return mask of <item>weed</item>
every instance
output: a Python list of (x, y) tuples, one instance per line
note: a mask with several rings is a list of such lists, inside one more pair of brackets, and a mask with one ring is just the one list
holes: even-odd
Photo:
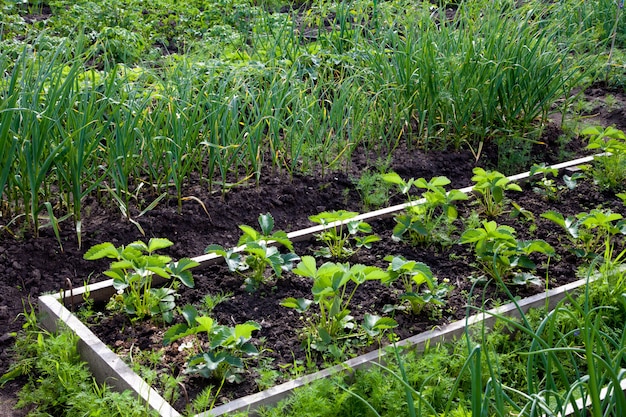
[(281, 378), (281, 374), (278, 370), (269, 368), (274, 358), (261, 358), (255, 370), (258, 372), (258, 377), (255, 378), (255, 382), (259, 390), (259, 391), (263, 391), (275, 385), (277, 381)]
[(607, 107), (608, 110), (611, 111), (615, 110), (618, 106), (618, 102), (617, 98), (613, 95), (611, 94), (607, 94), (604, 98), (604, 103)]
[(227, 301), (234, 295), (230, 292), (220, 292), (217, 294), (207, 294), (203, 299), (203, 306), (206, 311), (206, 314), (211, 314), (217, 305)]
[(364, 171), (356, 183), (356, 187), (362, 200), (364, 210), (369, 211), (383, 207), (388, 203), (390, 195), (391, 187), (384, 179), (381, 173), (379, 172)]
[(188, 415), (194, 415), (209, 411), (212, 407), (215, 401), (215, 386), (209, 385), (202, 390), (195, 398), (192, 403), (186, 406), (186, 410)]

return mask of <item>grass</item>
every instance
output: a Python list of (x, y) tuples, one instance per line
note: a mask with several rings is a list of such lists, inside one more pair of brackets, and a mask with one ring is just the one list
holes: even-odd
[[(427, 347), (423, 354), (410, 350), (399, 356), (399, 348), (392, 348), (386, 364), (333, 377), (331, 383), (320, 381), (295, 391), (293, 395), (271, 408), (263, 408), (257, 413), (265, 417), (277, 415), (354, 416), (428, 416), (513, 415), (534, 416), (561, 415), (567, 410), (574, 416), (623, 415), (626, 402), (623, 395), (600, 395), (601, 390), (618, 390), (625, 376), (622, 371), (626, 342), (623, 322), (606, 317), (611, 312), (624, 316), (626, 304), (614, 298), (617, 304), (608, 303), (609, 298), (598, 298), (600, 293), (607, 295), (601, 280), (587, 286), (579, 296), (564, 300), (552, 311), (532, 310), (517, 320), (501, 316), (491, 330), (479, 324), (468, 328), (461, 340)], [(592, 303), (592, 299), (603, 301), (599, 304)]]

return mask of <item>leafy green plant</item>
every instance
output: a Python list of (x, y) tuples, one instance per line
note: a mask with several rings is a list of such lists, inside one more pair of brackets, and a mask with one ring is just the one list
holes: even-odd
[[(584, 177), (584, 173), (577, 172), (570, 176), (566, 175), (563, 176), (564, 186), (557, 184), (555, 179), (558, 175), (558, 170), (554, 168), (549, 167), (544, 163), (540, 164), (534, 164), (530, 170), (530, 175), (533, 176), (540, 174), (541, 176), (539, 180), (534, 181), (535, 187), (533, 187), (533, 191), (550, 201), (556, 201), (562, 192), (567, 189), (571, 190), (575, 188), (577, 184), (577, 181)], [(552, 178), (548, 178), (551, 174)]]
[(471, 178), (475, 183), (472, 189), (477, 195), (477, 200), (484, 214), (488, 217), (492, 218), (497, 216), (504, 210), (504, 206), (506, 202), (505, 191), (515, 191), (522, 192), (521, 186), (510, 182), (510, 180), (501, 173), (497, 171), (487, 171), (479, 167), (473, 169), (474, 176)]
[(336, 259), (346, 259), (353, 255), (363, 248), (371, 248), (372, 244), (380, 240), (379, 236), (372, 234), (372, 227), (366, 222), (359, 220), (350, 220), (358, 215), (358, 213), (344, 210), (322, 212), (316, 215), (309, 216), (310, 220), (323, 226), (333, 225), (334, 226), (328, 227), (317, 235), (317, 240), (325, 244), (327, 246), (316, 251), (316, 255)]
[(0, 386), (21, 376), (26, 380), (18, 394), (17, 409), (22, 409), (30, 415), (67, 416), (104, 415), (114, 417), (139, 417), (158, 416), (158, 412), (151, 409), (135, 397), (131, 391), (120, 393), (96, 383), (87, 366), (81, 359), (78, 350), (78, 337), (68, 329), (52, 333), (39, 327), (38, 320), (34, 312), (24, 313), (26, 320), (22, 331), (18, 333), (14, 347), (15, 357), (11, 364), (8, 372), (0, 377)]
[(204, 252), (219, 255), (223, 257), (230, 271), (238, 273), (245, 277), (246, 289), (250, 292), (256, 291), (260, 285), (270, 282), (274, 277), (280, 278), (283, 272), (291, 270), (295, 261), (300, 259), (294, 252), (282, 254), (277, 247), (271, 244), (277, 242), (293, 251), (293, 245), (284, 231), (272, 232), (274, 224), (272, 216), (268, 213), (259, 217), (260, 232), (247, 225), (239, 225), (243, 233), (239, 240), (239, 245), (243, 245), (241, 254), (233, 249), (226, 249), (220, 245), (209, 245)]
[(362, 328), (365, 332), (370, 338), (375, 338), (380, 342), (383, 336), (386, 331), (397, 327), (398, 323), (394, 319), (386, 317), (382, 317), (375, 314), (365, 313), (362, 324)]
[(208, 294), (204, 296), (203, 301), (203, 307), (207, 314), (211, 314), (216, 306), (232, 298), (233, 294), (232, 292), (220, 292), (216, 294)]
[(516, 218), (521, 220), (529, 224), (528, 230), (532, 235), (537, 229), (536, 219), (534, 214), (532, 211), (528, 210), (516, 203), (516, 202), (512, 201), (511, 203), (513, 207), (510, 214), (511, 218)]
[[(395, 216), (396, 224), (393, 230), (393, 238), (397, 240), (405, 240), (417, 244), (438, 241), (442, 244), (449, 241), (452, 230), (452, 222), (457, 219), (458, 213), (454, 202), (468, 199), (468, 195), (458, 190), (445, 191), (444, 186), (450, 184), (450, 180), (444, 176), (435, 177), (428, 181), (423, 178), (404, 180), (396, 173), (392, 172), (383, 175), (383, 180), (396, 185), (400, 188), (401, 193), (407, 196), (409, 202), (416, 202), (407, 208), (406, 213)], [(422, 201), (417, 201), (410, 193), (412, 186), (425, 190), (421, 195)]]
[(391, 184), (395, 185), (399, 189), (400, 193), (406, 196), (409, 202), (414, 201), (415, 197), (411, 193), (411, 189), (416, 181), (413, 177), (407, 181), (394, 172), (390, 172), (382, 175), (383, 180)]
[[(119, 307), (126, 313), (139, 319), (147, 317), (161, 316), (165, 322), (171, 322), (175, 305), (176, 292), (180, 282), (191, 289), (195, 284), (190, 270), (200, 264), (188, 258), (183, 258), (177, 261), (172, 261), (170, 257), (156, 254), (156, 251), (174, 245), (169, 239), (157, 238), (151, 238), (147, 244), (141, 241), (136, 241), (126, 246), (115, 247), (112, 243), (108, 242), (95, 245), (84, 254), (84, 260), (94, 260), (108, 258), (114, 259), (109, 269), (103, 274), (113, 279), (113, 286), (118, 292), (112, 299), (110, 305)], [(167, 287), (153, 288), (153, 279), (155, 275), (170, 283)]]
[(379, 172), (364, 171), (361, 175), (356, 183), (356, 187), (362, 199), (364, 208), (367, 211), (385, 206), (388, 203), (390, 195), (390, 186), (388, 182), (384, 181), (383, 175)]
[(604, 130), (599, 127), (587, 127), (580, 134), (589, 136), (589, 143), (586, 149), (599, 149), (606, 154), (595, 157), (592, 172), (594, 179), (601, 187), (614, 191), (620, 191), (625, 189), (626, 185), (626, 133), (613, 127), (608, 127)]
[(258, 243), (259, 241), (272, 242), (278, 243), (293, 252), (293, 244), (288, 237), (287, 233), (281, 230), (277, 231), (274, 231), (274, 221), (273, 216), (269, 213), (259, 215), (258, 222), (260, 228), (259, 232), (250, 226), (244, 225), (239, 226), (243, 233), (238, 242), (238, 245), (242, 246), (251, 243)]
[[(377, 267), (358, 264), (354, 265), (328, 262), (317, 268), (315, 258), (308, 256), (304, 256), (293, 273), (313, 280), (312, 292), (314, 299), (288, 297), (280, 303), (283, 307), (292, 308), (301, 313), (306, 312), (314, 304), (319, 310), (311, 316), (311, 324), (308, 333), (311, 346), (315, 349), (323, 352), (336, 342), (340, 336), (345, 337), (347, 331), (348, 337), (353, 336), (356, 325), (349, 309), (350, 301), (361, 284), (367, 281), (380, 281), (388, 278), (388, 273)], [(364, 327), (369, 334), (395, 326), (394, 322), (389, 319), (381, 318), (374, 320), (371, 316)], [(350, 282), (351, 290), (347, 289)]]
[(186, 323), (180, 323), (171, 327), (164, 333), (163, 344), (168, 345), (177, 340), (186, 336), (202, 334), (209, 340), (205, 343), (197, 339), (198, 349), (202, 352), (191, 357), (188, 361), (188, 365), (185, 372), (189, 374), (197, 374), (205, 378), (214, 378), (231, 382), (241, 382), (241, 372), (244, 367), (246, 359), (256, 356), (260, 353), (251, 341), (253, 332), (261, 329), (260, 325), (252, 320), (242, 324), (237, 324), (233, 327), (219, 325), (215, 320), (208, 316), (200, 315), (193, 306), (187, 305), (181, 310)]
[(610, 244), (611, 238), (619, 234), (626, 235), (626, 222), (621, 214), (612, 212), (609, 210), (594, 209), (589, 212), (583, 212), (579, 213), (575, 216), (569, 216), (566, 218), (560, 213), (552, 210), (540, 215), (542, 217), (551, 221), (562, 227), (573, 246), (573, 252), (580, 257), (594, 257), (599, 254), (602, 254), (607, 244)]
[(551, 245), (541, 239), (524, 241), (517, 239), (515, 231), (512, 227), (498, 224), (494, 221), (483, 220), (482, 227), (466, 230), (461, 237), (461, 244), (472, 244), (478, 261), (489, 277), (501, 281), (518, 285), (524, 285), (530, 282), (540, 286), (542, 281), (531, 273), (517, 271), (521, 269), (535, 269), (536, 265), (528, 256), (533, 253), (539, 253), (550, 256), (554, 256), (555, 252)]
[[(404, 257), (398, 256), (388, 256), (384, 259), (389, 262), (388, 275), (381, 283), (388, 285), (400, 279), (405, 292), (400, 296), (401, 300), (408, 301), (412, 314), (418, 314), (422, 312), (425, 306), (429, 305), (437, 307), (445, 304), (445, 300), (452, 287), (446, 282), (438, 283), (431, 270), (425, 263), (405, 259)], [(426, 289), (422, 288), (425, 283)]]

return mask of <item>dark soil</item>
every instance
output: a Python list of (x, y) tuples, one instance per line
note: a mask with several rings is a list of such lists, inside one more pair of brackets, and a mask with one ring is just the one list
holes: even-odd
[[(184, 194), (195, 198), (184, 201), (180, 214), (174, 200), (162, 203), (141, 217), (135, 218), (146, 233), (143, 237), (135, 225), (121, 218), (118, 212), (94, 200), (86, 202), (82, 248), (78, 248), (75, 235), (69, 222), (62, 231), (63, 252), (50, 229), (44, 229), (41, 236), (35, 239), (25, 234), (18, 239), (13, 238), (16, 231), (0, 234), (0, 375), (7, 370), (12, 360), (13, 333), (21, 328), (24, 320), (19, 314), (30, 309), (40, 294), (100, 281), (108, 263), (83, 261), (83, 254), (92, 245), (106, 241), (119, 245), (153, 237), (167, 237), (176, 244), (166, 252), (175, 258), (200, 255), (208, 244), (235, 245), (239, 236), (238, 224), (255, 225), (260, 213), (270, 212), (275, 220), (275, 229), (291, 231), (312, 225), (307, 216), (326, 210), (345, 209), (362, 212), (361, 198), (353, 183), (364, 171), (374, 166), (380, 155), (357, 149), (350, 165), (341, 171), (322, 176), (318, 173), (291, 177), (268, 172), (260, 185), (233, 189), (224, 195), (212, 194), (191, 178)], [(270, 350), (262, 356), (273, 359), (273, 365), (304, 359), (298, 336), (302, 321), (297, 313), (275, 305), (286, 297), (310, 297), (310, 287), (305, 280), (291, 276), (250, 296), (241, 287), (241, 279), (234, 277), (218, 265), (195, 274), (197, 291), (187, 291), (177, 303), (196, 302), (203, 294), (230, 291), (237, 297), (215, 309), (215, 318), (223, 325), (255, 320), (263, 327), (257, 336), (265, 338), (264, 346)], [(388, 254), (398, 254), (427, 263), (439, 279), (447, 278), (456, 288), (447, 306), (437, 315), (428, 310), (424, 316), (414, 317), (399, 312), (395, 317), (401, 324), (397, 332), (402, 338), (463, 316), (469, 288), (467, 277), (477, 272), (467, 260), (470, 253), (466, 247), (454, 246), (432, 250), (397, 244), (388, 239), (393, 223), (391, 219), (372, 223), (376, 230), (385, 239), (371, 251), (363, 252), (350, 261), (385, 266), (381, 259)], [(488, 143), (477, 165), (471, 152), (424, 151), (402, 148), (393, 151), (390, 168), (405, 178), (444, 175), (451, 179), (453, 188), (470, 186), (473, 166), (495, 166), (504, 155), (494, 144)], [(623, 205), (609, 195), (595, 190), (587, 183), (572, 191), (565, 192), (557, 201), (549, 203), (539, 198), (527, 187), (524, 193), (510, 196), (521, 206), (536, 213), (552, 208), (566, 214), (573, 214), (602, 204), (626, 215)], [(598, 85), (588, 91), (599, 104), (588, 112), (595, 123), (626, 129), (625, 94)], [(531, 152), (537, 162), (557, 163), (567, 157), (584, 154), (583, 145), (578, 139), (563, 146), (561, 139), (562, 131), (557, 126), (547, 126), (541, 143), (534, 146)], [(359, 321), (365, 312), (381, 313), (383, 305), (396, 303), (395, 294), (367, 285), (360, 291), (362, 298), (355, 300), (352, 313)], [(567, 252), (561, 252), (560, 262), (549, 265), (550, 287), (575, 278), (577, 259)], [(552, 232), (548, 223), (537, 216), (537, 232), (532, 236), (525, 234), (526, 226), (515, 223), (520, 238), (544, 238), (557, 247), (559, 231)], [(153, 328), (123, 326), (118, 322), (100, 326), (99, 331), (125, 329), (123, 337), (111, 335), (111, 343), (121, 348), (130, 342), (129, 332), (155, 332)], [(6, 385), (0, 393), (0, 415), (23, 415), (5, 407), (14, 402), (23, 381), (18, 380)], [(228, 397), (254, 391), (255, 384), (240, 384), (245, 392), (223, 393)], [(191, 393), (201, 384), (196, 378), (184, 382)], [(609, 109), (603, 102), (610, 93), (618, 102)], [(311, 248), (299, 243), (295, 251), (301, 256)], [(166, 361), (171, 362), (178, 353), (174, 348), (168, 351)], [(520, 295), (541, 289), (519, 288)], [(514, 224), (507, 218), (498, 219), (499, 223)], [(270, 345), (270, 340), (280, 341), (284, 346)], [(493, 297), (496, 287), (489, 287), (487, 292)], [(157, 334), (152, 340), (159, 347), (160, 340)], [(541, 265), (538, 274), (545, 277), (545, 271)], [(529, 168), (519, 166), (516, 173)], [(120, 316), (113, 320), (128, 320)]]

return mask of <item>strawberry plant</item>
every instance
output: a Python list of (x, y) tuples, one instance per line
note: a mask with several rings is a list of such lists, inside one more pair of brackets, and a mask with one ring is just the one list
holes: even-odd
[[(101, 243), (90, 248), (84, 255), (84, 259), (91, 260), (110, 258), (115, 260), (110, 264), (110, 268), (103, 274), (113, 279), (113, 286), (118, 291), (109, 304), (112, 308), (119, 308), (128, 314), (138, 319), (160, 315), (165, 322), (171, 322), (175, 305), (176, 291), (180, 282), (191, 289), (195, 284), (190, 270), (200, 264), (188, 258), (183, 258), (178, 261), (174, 262), (167, 256), (155, 254), (155, 251), (169, 247), (173, 244), (169, 239), (157, 238), (151, 238), (147, 244), (141, 241), (137, 241), (125, 246), (116, 247), (110, 242)], [(170, 282), (169, 286), (157, 288), (152, 287), (153, 279), (155, 275)]]
[[(578, 180), (584, 177), (584, 174), (578, 172), (570, 176), (566, 175), (563, 176), (564, 185), (558, 185), (555, 179), (558, 175), (558, 170), (554, 168), (548, 167), (545, 163), (533, 165), (530, 170), (530, 176), (541, 175), (541, 176), (538, 180), (534, 181), (533, 191), (550, 201), (556, 201), (562, 192), (568, 189), (571, 190), (575, 188)], [(548, 177), (552, 175), (552, 179)]]
[(250, 292), (256, 291), (261, 284), (265, 284), (276, 278), (280, 278), (283, 271), (290, 271), (293, 267), (293, 263), (300, 258), (293, 252), (282, 254), (276, 246), (270, 245), (273, 241), (279, 243), (293, 251), (293, 245), (284, 231), (272, 232), (274, 223), (271, 214), (259, 215), (260, 232), (247, 225), (241, 225), (240, 229), (244, 232), (239, 240), (239, 244), (243, 245), (242, 254), (232, 249), (226, 249), (220, 245), (210, 245), (205, 249), (205, 253), (213, 253), (223, 257), (230, 271), (238, 273), (245, 277), (246, 289)]
[(382, 175), (383, 180), (391, 184), (396, 185), (400, 192), (402, 194), (406, 196), (409, 202), (410, 202), (416, 199), (410, 192), (416, 180), (412, 178), (407, 181), (400, 177), (396, 172), (390, 172)]
[(394, 319), (387, 317), (382, 317), (374, 314), (366, 313), (364, 316), (361, 328), (370, 339), (377, 338), (379, 345), (386, 331), (397, 327), (398, 323)]
[(408, 301), (412, 314), (418, 314), (422, 312), (425, 306), (429, 305), (436, 306), (441, 306), (445, 304), (445, 299), (453, 287), (446, 282), (439, 284), (433, 275), (431, 269), (424, 263), (405, 259), (404, 257), (398, 256), (388, 256), (384, 259), (389, 262), (388, 275), (382, 281), (383, 284), (389, 285), (393, 282), (400, 280), (405, 292), (400, 296), (401, 300)]
[(336, 226), (328, 228), (317, 235), (317, 240), (327, 245), (315, 252), (316, 255), (328, 258), (339, 259), (346, 259), (353, 255), (363, 248), (371, 248), (372, 243), (378, 242), (381, 238), (372, 233), (372, 228), (368, 223), (358, 220), (351, 220), (359, 213), (342, 210), (337, 211), (323, 212), (316, 215), (309, 216), (310, 220), (323, 226), (333, 224)]
[(504, 206), (506, 202), (505, 191), (522, 191), (520, 186), (510, 182), (510, 180), (501, 173), (496, 171), (487, 171), (479, 167), (473, 169), (474, 176), (471, 178), (475, 183), (472, 189), (476, 193), (478, 203), (486, 216), (492, 218), (497, 216), (504, 210)]
[(626, 182), (626, 133), (613, 127), (607, 127), (605, 130), (598, 127), (590, 127), (583, 130), (580, 134), (587, 135), (590, 137), (587, 149), (600, 150), (606, 154), (594, 157), (594, 166), (592, 173), (595, 180), (601, 187), (615, 191), (624, 190)]
[(494, 221), (483, 221), (481, 227), (466, 230), (461, 237), (461, 244), (472, 244), (478, 261), (488, 276), (499, 281), (504, 281), (518, 285), (524, 285), (530, 282), (537, 285), (541, 285), (540, 279), (531, 273), (518, 271), (522, 269), (535, 269), (536, 265), (528, 256), (533, 253), (539, 253), (551, 256), (555, 254), (553, 247), (541, 239), (524, 241), (516, 238), (515, 230), (511, 227), (503, 225), (499, 225)]
[(393, 230), (393, 238), (397, 240), (406, 240), (414, 244), (428, 243), (436, 240), (442, 243), (449, 241), (453, 222), (458, 216), (458, 212), (454, 204), (456, 201), (467, 200), (468, 196), (458, 190), (445, 191), (444, 186), (450, 184), (450, 180), (444, 176), (435, 177), (428, 181), (422, 178), (405, 181), (396, 173), (392, 172), (382, 176), (386, 181), (397, 185), (402, 193), (407, 196), (409, 203), (416, 200), (410, 193), (412, 186), (426, 190), (421, 194), (422, 202), (409, 206), (405, 213), (395, 217), (396, 225)]
[[(311, 316), (311, 325), (309, 330), (310, 343), (313, 348), (320, 351), (326, 351), (340, 337), (346, 337), (345, 332), (349, 333), (348, 337), (356, 335), (352, 331), (357, 327), (350, 313), (349, 304), (358, 287), (365, 282), (376, 280), (388, 280), (388, 272), (377, 267), (358, 264), (351, 266), (347, 264), (327, 262), (318, 268), (314, 258), (310, 256), (304, 256), (293, 272), (300, 276), (312, 279), (313, 283), (312, 292), (314, 300), (289, 297), (281, 302), (282, 306), (292, 308), (301, 313), (306, 312), (314, 304), (318, 309), (318, 313)], [(370, 318), (367, 324), (367, 330), (370, 331), (376, 327), (376, 323), (372, 323)], [(384, 326), (394, 325), (388, 320), (384, 320), (378, 324)], [(352, 289), (347, 289), (350, 282)]]
[(241, 246), (251, 243), (257, 243), (261, 241), (269, 242), (274, 241), (285, 247), (291, 251), (293, 251), (293, 244), (288, 237), (287, 233), (281, 230), (277, 231), (273, 231), (274, 225), (274, 217), (269, 213), (259, 215), (258, 222), (261, 231), (258, 231), (252, 227), (247, 225), (240, 225), (239, 227), (243, 232), (237, 244)]
[(555, 211), (548, 211), (540, 216), (555, 223), (563, 228), (573, 246), (573, 252), (580, 257), (593, 257), (604, 252), (607, 244), (610, 244), (612, 237), (619, 234), (626, 235), (626, 222), (621, 214), (612, 212), (608, 210), (595, 209), (588, 212), (582, 212), (574, 216), (568, 216), (566, 219), (562, 214)]
[(213, 377), (219, 380), (225, 380), (229, 382), (241, 382), (241, 372), (244, 367), (246, 359), (256, 356), (260, 353), (251, 341), (253, 332), (261, 329), (260, 325), (252, 320), (242, 324), (237, 324), (233, 327), (220, 325), (212, 318), (201, 314), (192, 306), (186, 305), (181, 312), (186, 322), (177, 324), (169, 328), (164, 335), (163, 342), (168, 345), (177, 340), (186, 336), (202, 334), (208, 339), (205, 343), (197, 339), (194, 349), (201, 351), (189, 358), (185, 373), (199, 375), (205, 378)]

